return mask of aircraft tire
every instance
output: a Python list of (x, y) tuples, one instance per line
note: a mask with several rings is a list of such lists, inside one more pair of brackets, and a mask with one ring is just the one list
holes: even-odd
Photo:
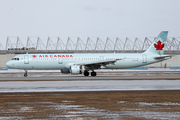
[(25, 72), (24, 77), (27, 77), (27, 73), (26, 74)]
[(84, 76), (89, 76), (89, 72), (87, 71), (85, 71), (84, 74)]
[(96, 76), (97, 75), (96, 72), (91, 72), (91, 76)]

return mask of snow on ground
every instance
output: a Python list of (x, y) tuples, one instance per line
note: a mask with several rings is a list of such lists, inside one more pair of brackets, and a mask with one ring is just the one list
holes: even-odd
[[(61, 111), (61, 112), (54, 114), (48, 114), (48, 117), (55, 119), (58, 118), (62, 118), (66, 120), (71, 119), (95, 119), (99, 118), (112, 119), (120, 119), (126, 116), (130, 116), (135, 117), (150, 119), (171, 119), (178, 120), (180, 117), (180, 113), (178, 112), (162, 112), (146, 111), (142, 110), (144, 109), (134, 110), (129, 110), (113, 111), (109, 111), (92, 107), (88, 107), (81, 105), (74, 105), (70, 104), (74, 101), (67, 101), (63, 103), (45, 102), (39, 102), (29, 103), (29, 105), (32, 104), (38, 104), (38, 105), (42, 104), (44, 108), (45, 107), (50, 109), (54, 109), (56, 111)], [(16, 111), (18, 111), (18, 113), (29, 112), (36, 112), (36, 109), (32, 107), (26, 107), (22, 104), (24, 104), (22, 101), (22, 103)], [(0, 117), (0, 120), (20, 119), (26, 119), (16, 116), (11, 116), (7, 117)], [(12, 115), (13, 115), (15, 111), (10, 109), (8, 110), (10, 111), (3, 112), (5, 111), (1, 110), (2, 113), (12, 113)], [(167, 105), (176, 105), (176, 103), (157, 103), (163, 105), (169, 104)], [(138, 103), (137, 101), (137, 104), (142, 105), (149, 105), (140, 102)], [(21, 104), (19, 103), (13, 102), (10, 104)], [(118, 103), (123, 103), (126, 101), (121, 101)], [(150, 104), (153, 106), (154, 103)], [(27, 102), (26, 105), (28, 104)]]

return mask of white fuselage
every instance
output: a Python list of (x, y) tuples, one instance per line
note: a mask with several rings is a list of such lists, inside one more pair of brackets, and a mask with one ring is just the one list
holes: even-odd
[(84, 63), (95, 62), (103, 60), (109, 60), (120, 59), (113, 64), (103, 65), (99, 68), (108, 69), (119, 69), (132, 68), (142, 66), (153, 63), (158, 62), (163, 60), (165, 59), (161, 59), (157, 60), (153, 58), (161, 56), (159, 54), (143, 53), (131, 53), (127, 54), (113, 53), (103, 53), (87, 54), (89, 53), (83, 54), (71, 54), (61, 53), (57, 53), (55, 54), (27, 54), (19, 55), (13, 58), (19, 58), (19, 60), (11, 60), (6, 63), (7, 66), (11, 68), (18, 69), (32, 70), (51, 69), (69, 69), (70, 66), (74, 64), (80, 64)]

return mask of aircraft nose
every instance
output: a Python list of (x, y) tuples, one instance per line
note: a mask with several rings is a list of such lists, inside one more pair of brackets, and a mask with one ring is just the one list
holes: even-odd
[(10, 67), (11, 66), (11, 62), (9, 60), (6, 64), (7, 67)]

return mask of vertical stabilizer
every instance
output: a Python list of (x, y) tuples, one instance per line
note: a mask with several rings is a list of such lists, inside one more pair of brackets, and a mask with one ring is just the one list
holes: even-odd
[(146, 53), (154, 53), (162, 55), (164, 52), (165, 43), (167, 39), (168, 31), (162, 31), (157, 37), (153, 43), (151, 45), (145, 52)]

